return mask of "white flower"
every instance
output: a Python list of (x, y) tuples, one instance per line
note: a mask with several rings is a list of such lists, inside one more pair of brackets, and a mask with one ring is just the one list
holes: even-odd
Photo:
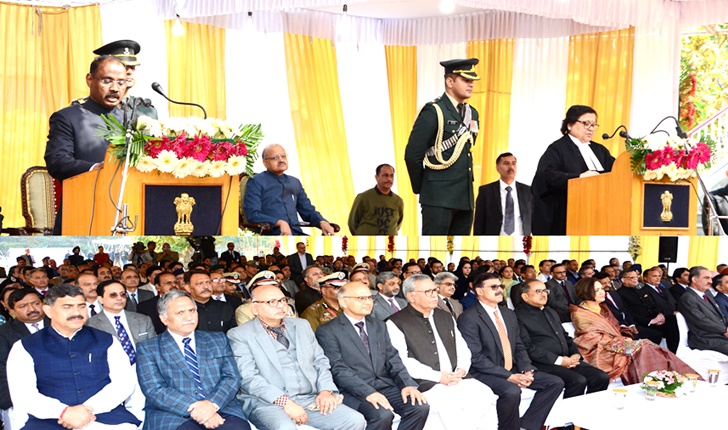
[(191, 160), (190, 174), (196, 177), (200, 177), (201, 178), (207, 176), (209, 172), (209, 162), (202, 162), (195, 160)]
[(229, 175), (238, 175), (244, 172), (246, 167), (246, 157), (242, 156), (231, 156), (227, 162), (227, 166), (226, 170)]
[(661, 149), (667, 145), (667, 140), (669, 136), (664, 133), (654, 133), (649, 135), (644, 138), (644, 145), (648, 150), (652, 151), (656, 151)]
[(667, 139), (667, 144), (672, 147), (680, 150), (684, 149), (685, 145), (685, 140), (676, 136), (675, 136), (670, 135)]
[(143, 155), (139, 160), (135, 167), (141, 172), (146, 173), (153, 171), (156, 167), (155, 168), (155, 163), (153, 158), (147, 155)]
[(220, 161), (214, 161), (210, 163), (209, 171), (209, 175), (216, 178), (220, 177), (226, 173), (227, 162), (219, 160)]
[(658, 178), (658, 171), (656, 170), (649, 170), (645, 172), (644, 176), (644, 180), (647, 181), (652, 181), (659, 180), (662, 176), (661, 174)]
[(198, 117), (189, 117), (188, 120), (188, 125), (189, 135), (192, 136), (198, 135), (213, 136), (216, 132), (215, 128), (211, 126), (209, 122)]
[(178, 162), (173, 172), (172, 171), (173, 175), (177, 178), (183, 178), (188, 176), (192, 173), (194, 159), (187, 157), (182, 157)]
[(171, 151), (165, 150), (160, 152), (155, 160), (155, 164), (158, 170), (164, 173), (169, 173), (173, 171), (178, 163), (178, 159), (175, 153)]
[(208, 118), (207, 122), (212, 129), (214, 129), (214, 133), (209, 136), (217, 138), (223, 138), (230, 139), (233, 135), (233, 130), (231, 126), (224, 120), (217, 118)]

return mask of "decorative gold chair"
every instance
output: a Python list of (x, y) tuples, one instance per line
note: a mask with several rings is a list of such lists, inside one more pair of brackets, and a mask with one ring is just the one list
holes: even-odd
[(35, 166), (30, 168), (21, 176), (21, 197), (22, 213), (27, 225), (23, 227), (10, 227), (2, 229), (2, 233), (13, 235), (26, 235), (39, 234), (48, 235), (52, 234), (55, 220), (57, 204), (56, 199), (56, 181), (50, 176), (46, 167), (42, 166)]

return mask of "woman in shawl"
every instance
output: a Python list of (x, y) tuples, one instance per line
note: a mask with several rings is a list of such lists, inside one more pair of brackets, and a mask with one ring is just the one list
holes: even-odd
[(671, 352), (646, 339), (633, 340), (629, 331), (621, 332), (617, 321), (604, 303), (605, 293), (600, 283), (594, 278), (585, 278), (578, 281), (575, 286), (576, 293), (581, 302), (578, 306), (570, 305), (571, 315), (575, 330), (574, 341), (585, 360), (591, 364), (609, 374), (611, 379), (620, 377), (625, 385), (642, 382), (645, 375), (654, 370), (672, 370), (683, 374), (696, 372)]
[(470, 283), (471, 281), (470, 276), (472, 269), (470, 261), (463, 257), (460, 261), (458, 266), (454, 272), (454, 274), (459, 278), (456, 282), (456, 289), (453, 298), (459, 300), (463, 298), (467, 294), (470, 289)]

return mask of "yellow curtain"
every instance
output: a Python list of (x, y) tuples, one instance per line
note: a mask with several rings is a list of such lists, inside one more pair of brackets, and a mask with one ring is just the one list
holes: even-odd
[(710, 270), (714, 270), (718, 263), (718, 255), (720, 246), (719, 237), (695, 236), (690, 237), (688, 255), (688, 267), (698, 266), (698, 265), (706, 267)]
[(532, 239), (532, 253), (529, 259), (530, 264), (534, 266), (538, 273), (538, 265), (541, 260), (549, 259), (549, 253), (550, 245), (549, 236), (534, 236)]
[[(287, 33), (284, 36), (288, 84), (292, 119), (301, 172), (301, 180), (310, 199), (322, 215), (332, 222), (338, 223), (342, 229), (341, 234), (349, 235), (347, 224), (349, 210), (354, 199), (354, 187), (348, 166), (350, 165), (339, 89), (335, 47), (332, 41)], [(312, 228), (312, 233), (321, 231)], [(335, 197), (331, 192), (335, 188)]]
[(579, 262), (579, 266), (586, 259), (590, 258), (590, 236), (570, 236), (570, 248), (569, 259), (575, 259)]
[(430, 252), (428, 257), (434, 257), (443, 263), (444, 266), (446, 266), (448, 261), (449, 254), (447, 252), (447, 236), (430, 236)]
[(644, 270), (655, 266), (659, 264), (658, 260), (659, 256), (659, 236), (641, 236), (642, 255), (638, 257), (636, 262), (641, 264)]
[(510, 258), (514, 258), (514, 254), (513, 237), (509, 236), (498, 236), (498, 250), (497, 257), (498, 259), (507, 261)]
[[(191, 23), (182, 21), (184, 29), (184, 35), (177, 37), (172, 34), (172, 28), (175, 20), (166, 20), (165, 26), (167, 45), (167, 52), (169, 87), (169, 96), (175, 100), (196, 102), (206, 109), (208, 117), (226, 119), (225, 64), (225, 50), (226, 38), (224, 29), (208, 25)], [(186, 117), (191, 116), (202, 117), (202, 112), (195, 106), (185, 106), (169, 103), (169, 117)]]
[(466, 256), (472, 259), (474, 259), (478, 254), (480, 246), (480, 236), (463, 236), (461, 239), (461, 256)]
[(495, 161), (498, 155), (508, 150), (510, 122), (510, 110), (515, 40), (511, 39), (497, 39), (482, 41), (472, 41), (467, 43), (467, 57), (478, 58), (481, 62), (475, 67), (481, 79), (475, 82), (474, 91), (469, 103), (479, 111), (479, 133), (476, 144), (472, 151), (475, 183), (474, 188), (477, 196), (478, 186), (494, 181), (499, 177), (495, 169)]
[(3, 208), (4, 226), (11, 227), (26, 225), (21, 212), (20, 177), (30, 166), (45, 165), (43, 158), (48, 133), (48, 119), (53, 112), (69, 105), (72, 99), (89, 95), (85, 78), (94, 55), (92, 51), (101, 45), (101, 25), (98, 6), (73, 7), (68, 9), (0, 3), (0, 100), (0, 150), (4, 167), (0, 171), (0, 204)]
[[(407, 259), (414, 258), (416, 259), (419, 258), (420, 250), (419, 236), (415, 234), (416, 235), (410, 235), (406, 237), (407, 255)], [(404, 238), (400, 237), (399, 239), (401, 240)], [(385, 250), (386, 248), (386, 242), (385, 244)]]
[(417, 80), (416, 46), (385, 46), (390, 104), (390, 110), (394, 144), (396, 176), (398, 195), (404, 200), (404, 217), (400, 234), (407, 236), (414, 236), (419, 234), (418, 219), (419, 208), (417, 196), (413, 193), (404, 159), (405, 150), (414, 121), (417, 110), (416, 100)]
[[(566, 103), (567, 107), (576, 104), (592, 106), (598, 114), (599, 132), (594, 135), (599, 137), (604, 132), (611, 133), (618, 125), (629, 125), (632, 90), (632, 80), (634, 41), (634, 27), (628, 29), (570, 36)], [(615, 157), (625, 150), (623, 139), (616, 138), (602, 142)]]

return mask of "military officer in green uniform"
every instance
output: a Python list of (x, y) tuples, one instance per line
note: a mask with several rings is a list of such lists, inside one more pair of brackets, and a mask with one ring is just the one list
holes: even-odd
[(347, 278), (345, 272), (333, 272), (333, 273), (319, 280), (319, 284), (323, 298), (310, 305), (300, 316), (307, 320), (311, 325), (313, 331), (315, 332), (319, 326), (337, 317), (341, 311), (338, 302), (337, 295), (340, 288), (347, 283)]
[(136, 67), (140, 65), (137, 56), (141, 49), (139, 43), (132, 40), (117, 40), (101, 47), (93, 51), (94, 54), (101, 55), (112, 55), (122, 61), (126, 67), (127, 83), (125, 96), (122, 101), (122, 105), (130, 115), (132, 108), (136, 103), (135, 117), (146, 116), (157, 119), (158, 115), (156, 109), (149, 103), (148, 99), (144, 99), (130, 95), (131, 88), (136, 84)]
[(410, 135), (405, 152), (405, 160), (414, 194), (418, 194), (422, 212), (422, 235), (469, 235), (471, 231), (474, 205), (472, 161), (471, 148), (475, 143), (478, 132), (478, 112), (467, 103), (473, 92), (473, 81), (480, 79), (473, 67), (480, 61), (473, 58), (444, 61), (440, 63), (445, 69), (445, 93), (437, 99), (428, 103), (420, 110)]

